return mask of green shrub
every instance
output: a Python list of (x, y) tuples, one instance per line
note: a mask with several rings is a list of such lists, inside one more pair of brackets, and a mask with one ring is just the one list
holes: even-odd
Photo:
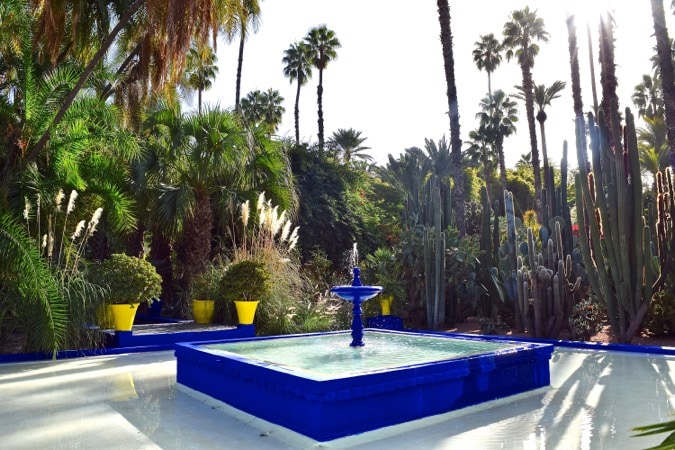
[(113, 254), (111, 258), (106, 260), (99, 264), (91, 266), (89, 276), (92, 282), (107, 289), (106, 302), (110, 304), (118, 304), (147, 302), (151, 303), (153, 297), (160, 297), (162, 279), (157, 273), (154, 266), (146, 260), (139, 258), (122, 254)]
[(228, 266), (220, 282), (220, 291), (223, 298), (227, 300), (235, 301), (242, 300), (249, 301), (262, 299), (270, 292), (270, 273), (262, 262), (250, 260), (241, 260)]

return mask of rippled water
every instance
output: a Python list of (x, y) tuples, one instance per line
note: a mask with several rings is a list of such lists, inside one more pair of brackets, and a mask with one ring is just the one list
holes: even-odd
[(366, 331), (364, 337), (365, 347), (350, 347), (351, 337), (348, 333), (327, 334), (308, 337), (296, 337), (227, 343), (203, 346), (210, 350), (225, 351), (249, 358), (296, 370), (337, 377), (398, 367), (451, 359), (475, 354), (511, 350), (517, 346), (503, 343), (457, 339), (429, 336), (422, 336)]

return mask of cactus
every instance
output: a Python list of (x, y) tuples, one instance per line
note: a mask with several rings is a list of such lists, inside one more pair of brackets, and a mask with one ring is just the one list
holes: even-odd
[(573, 276), (571, 255), (565, 255), (560, 221), (556, 221), (553, 237), (549, 238), (541, 253), (535, 253), (534, 236), (532, 230), (528, 228), (527, 255), (529, 269), (523, 263), (523, 258), (519, 256), (517, 277), (518, 283), (518, 304), (528, 331), (535, 338), (557, 338), (571, 315), (575, 300), (575, 296), (579, 289), (581, 278)]
[[(653, 281), (656, 275), (651, 256), (651, 230), (643, 217), (642, 184), (633, 116), (627, 107), (626, 112), (626, 126), (622, 135), (617, 111), (611, 114), (611, 141), (602, 109), (596, 123), (591, 113), (588, 122), (591, 146), (592, 173), (586, 166), (586, 151), (582, 144), (584, 131), (582, 123), (578, 118), (576, 128), (579, 171), (576, 177), (576, 191), (577, 217), (579, 221), (580, 248), (591, 289), (606, 304), (610, 324), (618, 341), (622, 343), (629, 343), (639, 330), (651, 298)], [(611, 148), (609, 142), (614, 142), (617, 147)]]
[(439, 183), (437, 177), (433, 176), (425, 193), (424, 205), (428, 205), (428, 225), (424, 227), (423, 246), (424, 270), (424, 286), (427, 321), (428, 326), (432, 329), (437, 329), (445, 317), (445, 234), (442, 222), (444, 215)]

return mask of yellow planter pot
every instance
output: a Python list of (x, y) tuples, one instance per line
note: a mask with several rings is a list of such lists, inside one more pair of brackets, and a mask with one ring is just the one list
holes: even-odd
[(381, 296), (380, 298), (380, 302), (382, 314), (384, 316), (390, 315), (391, 313), (390, 311), (391, 305), (393, 301), (393, 296), (389, 295), (385, 296)]
[(215, 300), (193, 300), (192, 304), (193, 308), (193, 315), (195, 323), (203, 324), (207, 324), (211, 323), (213, 318), (215, 306)]
[(135, 303), (133, 304), (118, 304), (108, 305), (108, 309), (111, 313), (114, 321), (114, 329), (118, 331), (131, 331), (133, 326), (134, 319), (139, 305), (139, 303)]
[(237, 313), (238, 319), (238, 323), (244, 325), (249, 325), (253, 323), (255, 314), (259, 301), (234, 301)]

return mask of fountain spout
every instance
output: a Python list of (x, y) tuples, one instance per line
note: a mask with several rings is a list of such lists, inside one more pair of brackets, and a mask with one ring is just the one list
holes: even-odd
[(353, 305), (352, 332), (352, 342), (349, 346), (356, 347), (360, 347), (364, 346), (363, 339), (363, 328), (361, 303), (379, 294), (384, 289), (380, 286), (363, 286), (361, 282), (359, 269), (356, 266), (353, 270), (353, 277), (352, 284), (348, 286), (335, 286), (330, 290), (341, 298), (347, 301), (351, 301)]

